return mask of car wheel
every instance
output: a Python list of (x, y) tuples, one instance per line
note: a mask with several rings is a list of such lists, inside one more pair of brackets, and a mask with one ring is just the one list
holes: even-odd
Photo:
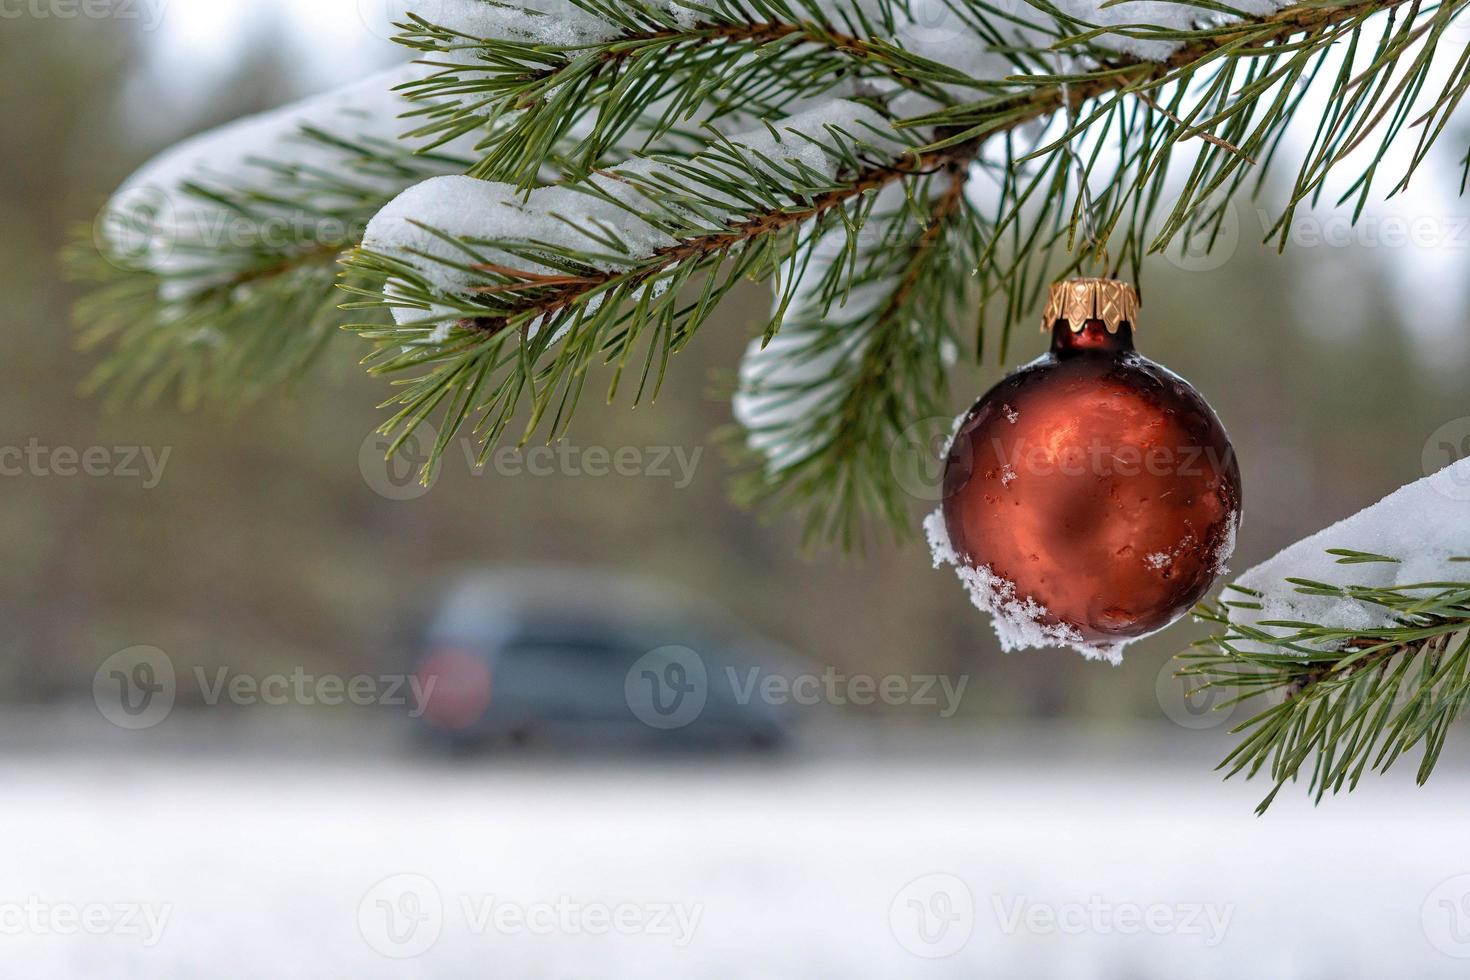
[(774, 751), (780, 747), (784, 737), (782, 733), (776, 730), (764, 729), (752, 732), (748, 738), (748, 743), (753, 749), (763, 752)]

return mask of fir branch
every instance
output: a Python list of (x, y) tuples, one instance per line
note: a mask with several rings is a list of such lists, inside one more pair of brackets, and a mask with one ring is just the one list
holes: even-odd
[[(852, 541), (863, 511), (904, 523), (903, 502), (875, 451), (936, 404), (956, 324), (971, 319), (971, 293), (981, 307), (977, 348), (994, 313), (1004, 314), (1000, 351), (1053, 277), (1090, 265), (1137, 276), (1144, 257), (1176, 240), (1219, 235), (1230, 194), (1268, 175), (1290, 116), (1320, 77), (1329, 101), (1274, 232), (1283, 237), (1294, 207), (1318, 197), (1347, 160), (1369, 159), (1342, 197), (1363, 206), (1389, 142), (1419, 128), (1408, 180), (1470, 88), (1470, 56), (1460, 55), (1438, 93), (1427, 82), (1448, 28), (1470, 0), (1370, 0), (1300, 5), (1251, 17), (1209, 0), (1181, 0), (1200, 13), (1166, 18), (1185, 27), (1088, 24), (1045, 0), (1031, 0), (1040, 18), (1004, 12), (986, 0), (945, 0), (976, 43), (975, 64), (943, 64), (929, 56), (944, 48), (898, 30), (906, 5), (893, 0), (684, 0), (570, 0), (583, 14), (575, 31), (549, 29), (549, 15), (528, 9), (515, 37), (484, 37), (417, 18), (404, 22), (402, 41), (425, 55), (430, 73), (399, 86), (417, 102), (407, 146), (371, 148), (386, 174), (344, 205), (335, 195), (354, 185), (355, 159), (310, 170), (257, 161), (273, 178), (257, 190), (229, 183), (188, 189), (224, 212), (263, 217), (282, 209), (321, 214), (323, 196), (358, 223), (423, 176), (434, 148), (462, 138), (475, 154), (444, 171), (513, 181), (528, 194), (567, 191), (557, 242), (452, 234), (425, 221), (417, 254), (354, 253), (345, 287), (363, 300), (350, 308), (392, 309), (399, 322), (355, 324), (376, 346), (370, 368), (400, 380), (388, 429), (405, 434), (436, 411), (446, 416), (441, 442), (470, 419), (489, 447), (520, 404), (532, 406), (524, 439), (547, 418), (553, 435), (563, 432), (593, 361), (614, 364), (614, 390), (643, 350), (638, 396), (657, 390), (667, 364), (739, 277), (781, 278), (780, 302), (767, 329), (813, 327), (808, 352), (847, 352), (806, 426), (786, 426), (808, 453), (799, 466), (766, 470), (768, 497), (808, 508), (810, 533)], [(155, 268), (121, 269), (114, 310), (93, 304), (83, 315), (119, 354), (105, 372), (150, 390), (153, 376), (195, 372), (202, 344), (266, 351), (250, 383), (295, 373), (303, 348), (252, 339), (291, 322), (330, 323), (320, 311), (327, 268), (351, 236), (317, 236), (281, 249), (199, 243), (183, 276)], [(808, 142), (841, 161), (837, 177), (789, 163), (754, 167), (700, 129), (715, 121), (771, 116), (840, 90), (910, 139), (859, 149), (851, 133), (814, 134)], [(627, 248), (606, 210), (615, 205), (657, 233), (657, 248)], [(627, 157), (652, 160), (664, 176), (608, 169)], [(963, 186), (990, 177), (1000, 192), (983, 206)], [(828, 235), (841, 242), (839, 263), (813, 260)], [(1116, 53), (1142, 43), (1164, 52), (1156, 62)], [(840, 302), (857, 291), (886, 298), (859, 309)], [(484, 0), (501, 25), (520, 5)], [(578, 193), (603, 213), (602, 219), (572, 213)], [(236, 366), (218, 357), (212, 374), (221, 389)], [(833, 315), (847, 334), (816, 329), (818, 316)], [(1335, 50), (1344, 52), (1341, 69), (1323, 71)], [(554, 45), (547, 37), (599, 38)], [(1182, 192), (1165, 181), (1183, 172)]]
[[(1263, 696), (1274, 702), (1233, 730), (1242, 740), (1219, 766), (1231, 776), (1244, 772), (1249, 779), (1264, 771), (1275, 784), (1257, 810), (1264, 813), (1285, 783), (1296, 780), (1310, 762), (1310, 786), (1318, 802), (1329, 792), (1354, 789), (1366, 771), (1386, 772), (1399, 757), (1418, 746), (1422, 747), (1416, 778), (1421, 785), (1432, 775), (1452, 724), (1464, 711), (1470, 695), (1470, 582), (1432, 582), (1389, 587), (1343, 586), (1302, 579), (1289, 579), (1298, 593), (1353, 601), (1386, 611), (1391, 622), (1381, 628), (1358, 630), (1319, 624), (1268, 620), (1251, 625), (1232, 618), (1231, 610), (1260, 610), (1259, 594), (1233, 586), (1238, 598), (1200, 607), (1196, 614), (1218, 626), (1216, 634), (1180, 656), (1180, 675), (1200, 681), (1195, 691), (1220, 690), (1228, 696), (1215, 710), (1227, 710), (1244, 701)], [(1395, 558), (1356, 552), (1335, 552), (1341, 564), (1396, 562)]]
[[(401, 188), (396, 184), (334, 175), (329, 182), (314, 173), (275, 170), (270, 186), (245, 180), (232, 184), (189, 182), (177, 189), (174, 208), (207, 207), (204, 225), (184, 231), (153, 207), (154, 195), (144, 195), (143, 204), (108, 210), (99, 226), (79, 232), (63, 257), (69, 276), (89, 288), (74, 310), (82, 350), (107, 352), (84, 383), (84, 391), (103, 394), (109, 408), (152, 402), (172, 393), (184, 409), (205, 401), (236, 402), (258, 399), (303, 376), (328, 347), (348, 318), (339, 307), (340, 259), (355, 247), (367, 222)], [(451, 159), (359, 144), (355, 165), (372, 168), (394, 158), (398, 180), (410, 183), (457, 166)], [(344, 144), (323, 132), (307, 138)]]
[[(1418, 0), (1360, 0), (1335, 5), (1297, 4), (1260, 18), (1192, 31), (1093, 29), (1059, 41), (1057, 48), (1071, 47), (1109, 32), (1158, 40), (1185, 42), (1165, 59), (1154, 61), (1131, 57), (1103, 57), (1095, 67), (1073, 74), (1012, 76), (1003, 83), (1026, 90), (983, 101), (950, 107), (899, 122), (908, 127), (942, 126), (948, 131), (941, 143), (958, 143), (1015, 128), (1057, 114), (1070, 101), (1074, 110), (1099, 97), (1156, 87), (1221, 56), (1260, 56), (1269, 47), (1299, 35), (1334, 30)], [(1037, 8), (1053, 10), (1040, 0), (1030, 0)], [(1467, 0), (1453, 0), (1452, 7), (1461, 6)], [(1037, 57), (1046, 57), (1046, 52), (1037, 50)]]
[(102, 395), (110, 409), (152, 403), (170, 395), (186, 410), (205, 402), (238, 403), (260, 399), (303, 377), (338, 335), (345, 318), (340, 308), (338, 248), (307, 251), (270, 267), (241, 272), (230, 280), (160, 304), (159, 295), (167, 280), (148, 270), (121, 266), (104, 259), (90, 240), (80, 237), (64, 256), (72, 278), (93, 286), (75, 309), (79, 348), (84, 351), (106, 350), (106, 355), (82, 383), (84, 392)]

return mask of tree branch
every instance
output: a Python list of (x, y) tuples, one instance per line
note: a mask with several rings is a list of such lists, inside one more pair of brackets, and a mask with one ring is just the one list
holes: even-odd
[[(1280, 699), (1235, 728), (1242, 740), (1219, 766), (1230, 774), (1268, 772), (1275, 785), (1258, 810), (1265, 811), (1281, 788), (1316, 758), (1310, 769), (1315, 798), (1355, 785), (1367, 768), (1385, 771), (1399, 756), (1418, 745), (1424, 747), (1418, 775), (1421, 784), (1432, 773), (1450, 723), (1465, 710), (1470, 686), (1470, 581), (1383, 586), (1336, 585), (1295, 578), (1287, 580), (1298, 593), (1360, 603), (1387, 611), (1387, 624), (1353, 633), (1340, 627), (1300, 622), (1250, 621), (1261, 614), (1261, 595), (1238, 585), (1230, 587), (1246, 598), (1198, 607), (1195, 614), (1218, 625), (1217, 633), (1178, 658), (1184, 665), (1178, 675), (1200, 680), (1198, 691), (1215, 690), (1227, 695), (1217, 711), (1258, 696), (1276, 694)], [(1376, 556), (1339, 559), (1347, 564)]]
[[(1185, 44), (1163, 61), (1127, 58), (1104, 61), (1088, 73), (1092, 78), (1068, 84), (1042, 84), (1030, 92), (971, 105), (1003, 120), (995, 126), (959, 129), (949, 140), (958, 141), (1011, 130), (1051, 115), (1067, 106), (1069, 99), (1074, 110), (1090, 100), (1113, 92), (1147, 86), (1149, 82), (1166, 80), (1169, 75), (1246, 40), (1261, 45), (1279, 43), (1296, 34), (1341, 25), (1375, 13), (1390, 10), (1418, 0), (1360, 0), (1342, 5), (1326, 7), (1311, 3), (1294, 5), (1255, 21), (1220, 29), (1206, 36)], [(904, 121), (903, 125), (918, 126), (945, 121), (946, 111)], [(1018, 84), (1026, 83), (1027, 75), (1006, 80)]]
[[(599, 273), (550, 288), (522, 274), (524, 282), (496, 288), (498, 293), (526, 291), (527, 303), (511, 315), (460, 319), (459, 328), (490, 335), (501, 333), (511, 321), (559, 312), (576, 303), (584, 295), (619, 279), (636, 285), (680, 263), (735, 248), (756, 238), (811, 220), (857, 197), (896, 181), (943, 168), (965, 168), (975, 160), (988, 138), (1053, 114), (1071, 102), (1073, 108), (1107, 93), (1137, 87), (1246, 39), (1259, 44), (1277, 42), (1301, 32), (1347, 22), (1375, 12), (1393, 8), (1412, 0), (1361, 0), (1344, 6), (1325, 8), (1307, 4), (1287, 8), (1248, 26), (1221, 32), (1185, 45), (1164, 61), (1154, 62), (1131, 58), (1104, 63), (1091, 74), (1103, 76), (1071, 85), (1051, 84), (987, 104), (986, 109), (1004, 120), (988, 128), (974, 128), (944, 138), (904, 162), (881, 164), (858, 173), (849, 187), (823, 195), (805, 209), (766, 214), (721, 233), (690, 239), (655, 253), (645, 265), (636, 270)], [(944, 199), (951, 208), (962, 198), (958, 191)], [(790, 24), (788, 34), (800, 30)]]
[[(524, 281), (490, 288), (497, 292), (534, 291), (538, 294), (513, 314), (491, 317), (464, 318), (458, 321), (459, 328), (493, 336), (504, 330), (511, 321), (561, 312), (592, 291), (618, 280), (636, 286), (679, 264), (735, 249), (753, 240), (816, 219), (854, 199), (904, 177), (918, 176), (939, 168), (956, 168), (963, 171), (979, 149), (976, 143), (926, 152), (903, 162), (875, 166), (860, 172), (848, 186), (817, 196), (806, 208), (769, 212), (719, 233), (692, 238), (654, 252), (645, 265), (632, 271), (606, 271), (582, 277), (547, 288), (542, 277), (514, 270), (512, 273)], [(476, 265), (477, 270), (506, 273), (501, 266)]]

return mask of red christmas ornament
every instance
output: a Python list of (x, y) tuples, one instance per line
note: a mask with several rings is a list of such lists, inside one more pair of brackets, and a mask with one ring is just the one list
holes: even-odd
[(1132, 286), (1113, 280), (1080, 279), (1054, 285), (1043, 328), (1053, 333), (1050, 352), (1012, 373), (976, 403), (957, 428), (946, 463), (943, 506), (927, 525), (937, 558), (953, 562), (979, 606), (992, 613), (1004, 648), (1061, 644), (1118, 663), (1125, 642), (1170, 625), (1204, 596), (1230, 556), (1240, 519), (1241, 481), (1231, 442), (1214, 411), (1188, 382), (1133, 350), (1138, 301)]

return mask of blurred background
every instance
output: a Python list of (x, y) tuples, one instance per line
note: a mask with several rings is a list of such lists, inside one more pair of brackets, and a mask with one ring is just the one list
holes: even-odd
[[(1424, 790), (1400, 772), (1314, 810), (1291, 788), (1264, 819), (1251, 812), (1266, 786), (1217, 781), (1232, 716), (1186, 698), (1167, 661), (1202, 633), (1187, 622), (1134, 647), (1116, 670), (1056, 650), (1003, 656), (987, 624), (920, 545), (876, 545), (860, 558), (801, 553), (796, 526), (732, 508), (716, 430), (730, 422), (729, 403), (712, 395), (765, 315), (766, 293), (751, 286), (683, 353), (655, 407), (584, 406), (571, 443), (667, 460), (637, 476), (474, 472), (454, 455), (426, 495), (361, 463), (385, 388), (357, 369), (358, 341), (341, 337), (308, 382), (265, 405), (182, 414), (166, 407), (108, 415), (77, 391), (90, 361), (75, 351), (58, 251), (135, 167), (183, 136), (397, 61), (369, 3), (140, 0), (93, 18), (64, 3), (0, 12), (0, 408), (0, 446), (132, 454), (139, 474), (0, 476), (0, 775), (5, 871), (0, 877), (0, 958), (20, 976), (348, 976), (1049, 977), (1462, 975), (1470, 948), (1466, 755), (1452, 751)], [(1438, 429), (1470, 414), (1470, 333), (1465, 330), (1470, 203), (1456, 196), (1465, 129), (1444, 139), (1412, 191), (1376, 205), (1355, 228), (1327, 205), (1299, 214), (1284, 258), (1268, 247), (1255, 203), (1236, 203), (1233, 239), (1214, 255), (1161, 257), (1148, 280), (1142, 350), (1193, 381), (1225, 419), (1243, 464), (1247, 511), (1236, 571), (1424, 474)], [(673, 726), (658, 695), (698, 672), (768, 681), (793, 696), (715, 699), (696, 726)], [(99, 693), (120, 680), (170, 688), (167, 709), (108, 712)], [(498, 682), (527, 693), (524, 718), (480, 727), (484, 704)], [(632, 679), (620, 715), (595, 699), (594, 661)], [(956, 413), (1003, 373), (995, 364), (955, 374)], [(667, 753), (625, 735), (680, 729), (693, 750)], [(638, 677), (654, 679), (643, 726), (623, 725)], [(315, 684), (366, 678), (361, 704)], [(1007, 368), (1042, 351), (1028, 324)], [(411, 694), (431, 678), (445, 685), (427, 707)], [(861, 678), (894, 681), (894, 696), (874, 696)], [(540, 703), (555, 703), (558, 724), (535, 725)]]

